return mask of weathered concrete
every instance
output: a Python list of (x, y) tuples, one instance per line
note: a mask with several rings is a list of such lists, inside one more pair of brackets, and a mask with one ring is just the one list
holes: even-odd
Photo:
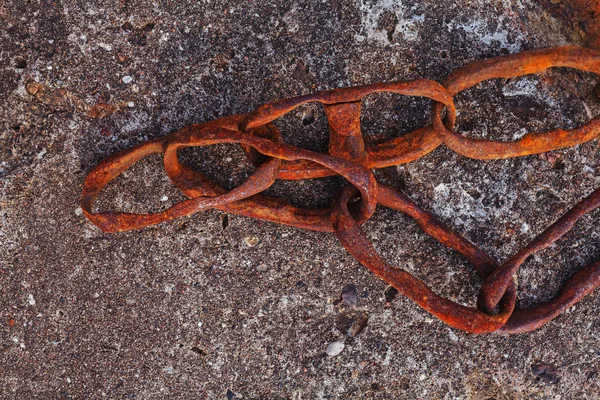
[[(383, 284), (347, 254), (333, 235), (303, 231), (212, 211), (140, 231), (115, 235), (103, 234), (81, 215), (77, 201), (84, 176), (97, 161), (118, 150), (190, 124), (252, 109), (265, 102), (317, 90), (387, 80), (427, 77), (439, 80), (468, 61), (526, 49), (584, 43), (578, 32), (551, 17), (531, 1), (452, 0), (442, 6), (433, 1), (298, 1), (273, 4), (256, 1), (144, 2), (125, 0), (107, 2), (49, 1), (0, 0), (0, 397), (9, 399), (44, 398), (329, 398), (591, 399), (599, 396), (600, 298), (597, 292), (540, 331), (515, 337), (469, 335), (450, 329), (400, 296), (386, 304)], [(378, 173), (497, 258), (504, 260), (600, 183), (598, 142), (594, 141), (574, 148), (519, 159), (487, 162), (465, 159), (442, 147), (417, 162)], [(489, 81), (457, 97), (460, 130), (508, 140), (531, 130), (575, 126), (600, 113), (600, 102), (591, 92), (598, 78), (575, 71), (559, 69), (507, 82)], [(394, 264), (408, 269), (448, 296), (472, 305), (481, 282), (462, 258), (434, 242), (403, 215), (381, 208), (364, 227), (379, 250)], [(587, 215), (565, 239), (527, 262), (519, 273), (520, 307), (528, 307), (551, 297), (566, 277), (600, 255), (598, 212)], [(159, 157), (152, 157), (129, 170), (103, 193), (98, 207), (156, 211), (181, 198), (162, 172)], [(371, 143), (404, 133), (427, 122), (429, 113), (427, 101), (382, 95), (369, 98), (362, 121)], [(189, 161), (229, 188), (241, 181), (250, 169), (234, 146), (183, 151)], [(326, 149), (326, 125), (322, 109), (308, 106), (278, 122), (287, 142), (313, 149)], [(341, 183), (334, 178), (313, 182), (278, 182), (270, 191), (301, 205), (326, 204)], [(347, 282), (358, 287), (358, 309), (350, 313), (335, 302)], [(368, 316), (368, 326), (353, 338), (345, 334), (355, 313)], [(338, 340), (345, 345), (338, 356), (327, 356), (328, 345)]]

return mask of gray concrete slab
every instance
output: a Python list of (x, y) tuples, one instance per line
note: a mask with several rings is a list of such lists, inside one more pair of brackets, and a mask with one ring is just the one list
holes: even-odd
[[(250, 110), (269, 101), (341, 86), (424, 77), (439, 80), (469, 61), (535, 48), (584, 43), (579, 31), (551, 17), (533, 1), (368, 1), (315, 0), (278, 2), (204, 0), (196, 2), (114, 0), (109, 2), (0, 0), (0, 397), (8, 399), (53, 398), (406, 399), (591, 399), (599, 397), (600, 299), (597, 292), (536, 333), (513, 336), (465, 334), (447, 327), (401, 296), (386, 303), (386, 286), (351, 257), (332, 234), (309, 232), (214, 211), (125, 234), (104, 234), (82, 216), (78, 201), (85, 174), (101, 159), (121, 149), (166, 134), (184, 126)], [(443, 146), (416, 162), (379, 171), (377, 177), (391, 183), (498, 259), (505, 260), (600, 183), (598, 142), (593, 142), (541, 156), (485, 162), (459, 157)], [(578, 126), (600, 112), (600, 101), (591, 93), (598, 77), (558, 68), (536, 76), (486, 82), (456, 97), (460, 130), (476, 136), (510, 140), (528, 131)], [(375, 246), (392, 264), (408, 269), (444, 295), (473, 306), (481, 282), (464, 259), (427, 236), (405, 216), (381, 207), (364, 227)], [(587, 215), (565, 239), (528, 261), (519, 272), (519, 307), (529, 307), (552, 297), (567, 277), (600, 255), (598, 212)], [(181, 199), (162, 171), (160, 157), (149, 157), (111, 184), (98, 201), (99, 209), (160, 210)], [(428, 123), (429, 102), (400, 96), (369, 96), (362, 117), (368, 143), (374, 143)], [(234, 145), (184, 151), (183, 157), (228, 188), (240, 183), (252, 169)], [(307, 106), (277, 122), (288, 143), (316, 150), (326, 149), (326, 125), (322, 108)], [(329, 179), (303, 182), (277, 182), (269, 192), (306, 206), (326, 205), (343, 182)], [(349, 282), (358, 288), (357, 312), (368, 318), (367, 327), (354, 337), (347, 336), (349, 314), (334, 303)], [(336, 356), (327, 355), (328, 345), (337, 341), (345, 345)], [(534, 369), (540, 363), (554, 370)]]

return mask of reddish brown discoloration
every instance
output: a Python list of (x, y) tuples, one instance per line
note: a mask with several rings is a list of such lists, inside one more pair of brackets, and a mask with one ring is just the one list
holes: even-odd
[[(532, 133), (515, 142), (500, 142), (484, 139), (471, 139), (452, 132), (456, 115), (452, 96), (484, 80), (501, 77), (507, 78), (536, 73), (555, 66), (565, 66), (600, 74), (600, 54), (591, 50), (571, 47), (538, 50), (472, 63), (452, 73), (442, 85), (428, 80), (376, 84), (333, 90), (279, 101), (265, 105), (248, 114), (237, 115), (198, 125), (191, 125), (163, 138), (153, 140), (112, 155), (97, 165), (85, 179), (81, 203), (85, 215), (105, 232), (118, 232), (141, 228), (211, 208), (312, 230), (334, 232), (347, 250), (366, 267), (429, 312), (453, 327), (472, 333), (502, 332), (517, 333), (537, 329), (554, 318), (600, 285), (600, 261), (593, 262), (571, 277), (556, 298), (531, 309), (515, 311), (516, 287), (513, 277), (520, 266), (531, 254), (549, 246), (571, 229), (579, 218), (600, 205), (600, 189), (596, 190), (505, 263), (501, 265), (476, 246), (437, 220), (400, 192), (377, 182), (370, 169), (396, 165), (417, 159), (444, 143), (457, 153), (477, 159), (497, 159), (536, 154), (589, 141), (600, 136), (600, 118), (596, 117), (586, 125), (570, 131), (557, 129), (546, 133)], [(392, 267), (378, 255), (359, 226), (373, 215), (377, 203), (409, 215), (428, 234), (447, 246), (458, 251), (473, 264), (484, 281), (476, 308), (465, 306), (439, 296), (421, 281), (406, 271)], [(93, 201), (108, 183), (137, 161), (154, 153), (164, 153), (164, 164), (168, 177), (189, 198), (162, 212), (153, 214), (135, 214), (119, 212), (92, 212)], [(365, 147), (360, 126), (361, 102), (365, 95), (377, 92), (390, 92), (404, 95), (429, 97), (434, 101), (433, 124), (373, 147)], [(238, 142), (257, 170), (239, 187), (227, 191), (199, 172), (180, 163), (177, 154), (179, 148)], [(271, 122), (300, 106), (311, 102), (323, 103), (328, 120), (330, 133), (329, 154), (321, 154), (282, 143), (280, 132)], [(307, 179), (340, 174), (351, 184), (339, 192), (330, 208), (304, 209), (292, 206), (284, 200), (260, 194), (278, 179)], [(443, 122), (441, 114), (444, 106), (448, 112)]]

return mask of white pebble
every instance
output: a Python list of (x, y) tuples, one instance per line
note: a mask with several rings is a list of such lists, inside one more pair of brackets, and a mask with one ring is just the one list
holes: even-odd
[(83, 213), (83, 211), (81, 207), (77, 207), (79, 208), (75, 209), (75, 213), (77, 216), (81, 216)]
[(127, 105), (129, 108), (133, 108), (135, 107), (135, 103), (133, 102), (128, 102)]
[(459, 339), (457, 335), (451, 330), (449, 332), (449, 336), (452, 341), (457, 342)]
[(265, 264), (261, 264), (256, 267), (257, 271), (263, 272), (264, 271), (268, 270), (268, 266)]
[(33, 295), (31, 294), (29, 294), (28, 297), (28, 301), (29, 305), (33, 306), (34, 304), (35, 306), (36, 302)]
[(112, 46), (108, 44), (104, 43), (98, 43), (98, 47), (99, 47), (107, 51), (112, 51)]
[(133, 80), (134, 79), (130, 76), (124, 76), (122, 79), (122, 81), (126, 84), (128, 84), (132, 82)]
[(161, 202), (165, 202), (168, 201), (168, 196), (164, 195), (165, 196), (162, 196), (160, 200)]
[(327, 348), (326, 352), (328, 356), (333, 357), (339, 355), (342, 351), (344, 347), (344, 344), (340, 341), (336, 341), (331, 343), (330, 343)]
[(169, 283), (170, 284), (166, 284), (164, 290), (166, 293), (171, 294), (175, 288), (175, 284)]
[(245, 237), (244, 240), (246, 244), (250, 247), (254, 247), (255, 246), (260, 242), (259, 238), (252, 236), (254, 237)]

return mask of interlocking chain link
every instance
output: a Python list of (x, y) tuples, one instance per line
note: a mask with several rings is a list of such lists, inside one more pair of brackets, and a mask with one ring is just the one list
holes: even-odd
[[(548, 132), (533, 132), (512, 143), (466, 137), (453, 130), (457, 112), (452, 97), (486, 79), (509, 78), (538, 73), (550, 67), (568, 67), (600, 74), (600, 53), (589, 49), (574, 47), (559, 47), (525, 52), (471, 63), (454, 71), (441, 84), (427, 79), (404, 82), (382, 83), (338, 89), (282, 100), (264, 105), (249, 114), (236, 115), (201, 124), (190, 125), (165, 137), (152, 140), (109, 156), (92, 169), (84, 181), (81, 203), (86, 217), (105, 232), (121, 232), (140, 228), (214, 208), (232, 213), (317, 231), (334, 232), (348, 252), (375, 274), (433, 315), (455, 328), (474, 333), (500, 332), (505, 333), (527, 332), (541, 327), (600, 285), (600, 260), (591, 263), (569, 278), (560, 292), (548, 302), (527, 310), (516, 310), (516, 271), (530, 255), (554, 243), (573, 227), (577, 220), (600, 205), (600, 188), (588, 196), (507, 261), (501, 264), (417, 205), (404, 194), (375, 180), (372, 169), (408, 163), (428, 154), (442, 144), (465, 157), (488, 160), (509, 158), (541, 153), (590, 141), (600, 136), (600, 116), (573, 130), (556, 129)], [(475, 307), (468, 307), (440, 296), (409, 272), (389, 265), (375, 250), (360, 227), (374, 213), (377, 203), (409, 215), (429, 235), (465, 256), (484, 280)], [(111, 211), (93, 213), (92, 206), (97, 196), (107, 184), (140, 159), (155, 153), (163, 154), (165, 170), (169, 178), (188, 199), (158, 213), (140, 214)], [(365, 147), (360, 126), (360, 111), (363, 97), (378, 91), (430, 98), (433, 103), (432, 124), (375, 146)], [(187, 147), (205, 146), (220, 143), (239, 143), (256, 169), (242, 185), (228, 191), (198, 171), (182, 164), (178, 158), (178, 150)], [(301, 105), (314, 102), (323, 104), (329, 127), (329, 155), (307, 150), (284, 143), (280, 131), (271, 123)], [(308, 209), (293, 206), (285, 200), (261, 194), (278, 179), (290, 180), (309, 179), (340, 174), (350, 183), (336, 195), (331, 207)]]

